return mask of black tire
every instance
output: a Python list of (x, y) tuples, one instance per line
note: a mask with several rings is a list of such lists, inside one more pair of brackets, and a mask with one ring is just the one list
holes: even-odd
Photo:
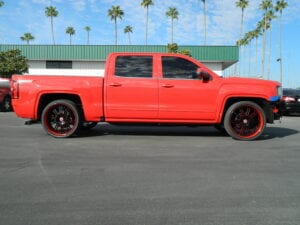
[(224, 120), (224, 127), (228, 134), (235, 139), (239, 140), (243, 140), (247, 141), (257, 139), (264, 131), (266, 124), (266, 117), (264, 112), (262, 108), (257, 104), (253, 102), (249, 101), (242, 101), (232, 104), (228, 109), (225, 115)]
[(8, 112), (12, 111), (11, 97), (10, 96), (6, 96), (3, 100), (1, 107), (1, 110), (4, 112)]
[(81, 115), (80, 111), (76, 106), (74, 102), (67, 100), (55, 100), (57, 101), (50, 102), (44, 109), (42, 113), (42, 125), (45, 131), (50, 135), (57, 138), (63, 138), (70, 137), (73, 135), (77, 134), (80, 129), (81, 125)]

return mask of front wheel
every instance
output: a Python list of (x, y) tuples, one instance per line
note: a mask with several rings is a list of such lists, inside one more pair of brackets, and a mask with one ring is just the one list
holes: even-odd
[(265, 114), (263, 110), (260, 106), (253, 102), (249, 101), (242, 101), (232, 104), (228, 109), (225, 115), (224, 120), (224, 126), (227, 133), (235, 139), (242, 140), (253, 140), (259, 137), (263, 132), (265, 128), (266, 122), (266, 118)]
[(80, 130), (81, 120), (80, 109), (79, 111), (74, 102), (67, 100), (57, 100), (48, 104), (43, 111), (41, 121), (42, 119), (42, 124), (45, 131), (49, 134), (54, 137), (59, 138), (69, 137), (75, 134)]

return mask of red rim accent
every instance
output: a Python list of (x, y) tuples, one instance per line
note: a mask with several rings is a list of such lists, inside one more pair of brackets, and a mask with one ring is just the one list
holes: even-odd
[(50, 107), (47, 111), (43, 119), (45, 125), (49, 133), (53, 135), (58, 137), (67, 136), (68, 134), (73, 132), (76, 128), (77, 120), (74, 112), (71, 108), (64, 104), (59, 103), (61, 104), (56, 104)]
[(232, 129), (233, 132), (238, 136), (242, 138), (250, 139), (254, 137), (260, 133), (264, 126), (264, 119), (262, 114), (259, 109), (253, 106), (249, 105), (244, 105), (237, 108), (231, 112), (230, 121), (230, 125)]

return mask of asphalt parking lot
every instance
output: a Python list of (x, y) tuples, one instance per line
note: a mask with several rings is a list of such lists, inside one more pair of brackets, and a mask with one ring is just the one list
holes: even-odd
[(79, 137), (67, 139), (55, 139), (45, 134), (40, 124), (24, 126), (25, 120), (18, 118), (12, 113), (0, 113), (0, 224), (9, 225), (172, 225), (300, 225), (300, 117), (284, 117), (281, 123), (268, 126), (262, 138), (251, 142), (236, 141), (220, 133), (212, 127), (142, 127), (114, 126), (102, 124)]

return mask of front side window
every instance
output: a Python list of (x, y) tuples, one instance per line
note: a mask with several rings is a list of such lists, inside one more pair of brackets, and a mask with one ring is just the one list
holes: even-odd
[(118, 56), (116, 60), (116, 64), (115, 73), (116, 76), (127, 77), (132, 77), (151, 78), (152, 76), (152, 68), (153, 60), (151, 56)]
[(163, 77), (164, 78), (184, 79), (192, 79), (196, 78), (196, 72), (199, 67), (195, 64), (194, 63), (182, 58), (165, 56), (163, 57), (162, 57)]

